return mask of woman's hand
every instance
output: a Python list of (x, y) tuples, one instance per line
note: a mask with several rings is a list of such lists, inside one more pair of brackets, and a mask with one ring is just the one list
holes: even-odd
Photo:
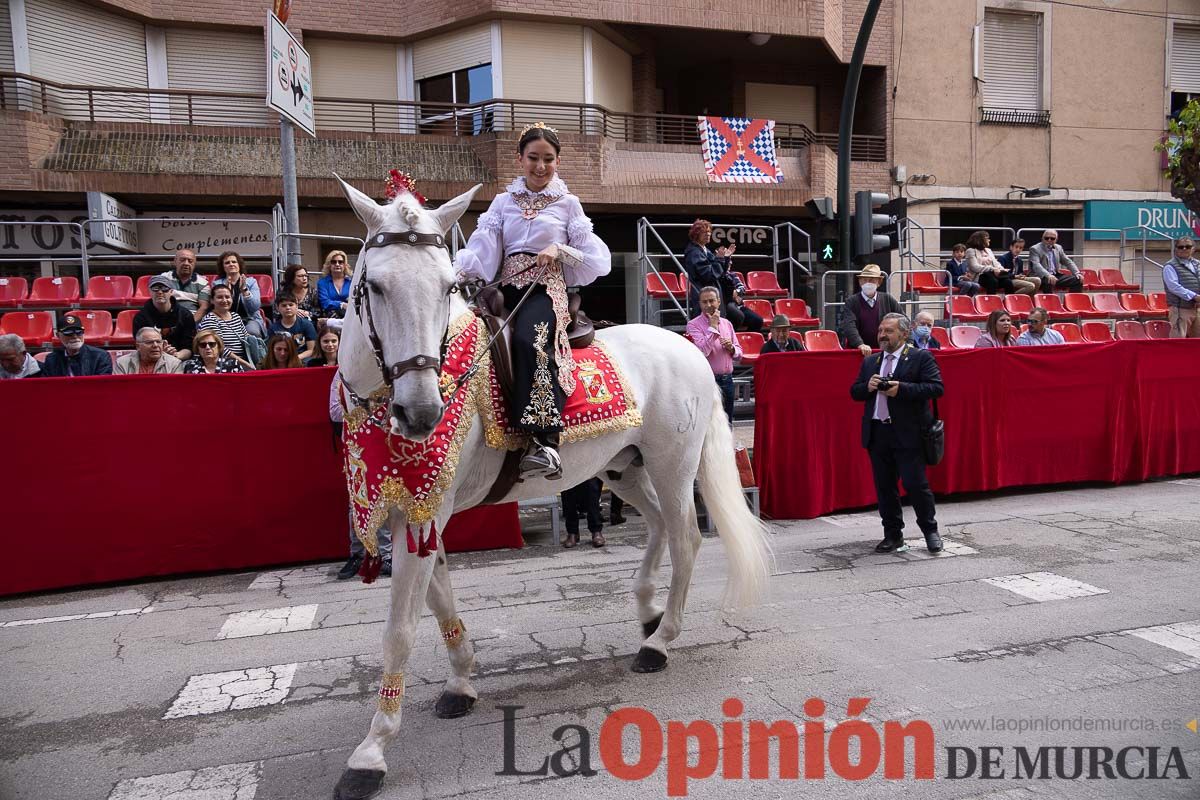
[(558, 245), (552, 243), (538, 253), (536, 263), (538, 267), (546, 267), (559, 259), (560, 254)]

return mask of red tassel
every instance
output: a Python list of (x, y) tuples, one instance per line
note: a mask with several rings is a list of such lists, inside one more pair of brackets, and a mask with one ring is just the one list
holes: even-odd
[(430, 552), (427, 541), (427, 540), (423, 538), (419, 541), (417, 553), (419, 558), (425, 558), (429, 556)]
[(418, 552), (411, 525), (407, 526), (407, 551), (411, 554)]
[(372, 584), (378, 577), (382, 568), (383, 560), (380, 556), (368, 556), (364, 560), (358, 575), (362, 577), (364, 584)]
[(438, 542), (436, 528), (434, 522), (431, 520), (429, 531), (428, 546), (431, 551), (436, 551), (438, 548)]

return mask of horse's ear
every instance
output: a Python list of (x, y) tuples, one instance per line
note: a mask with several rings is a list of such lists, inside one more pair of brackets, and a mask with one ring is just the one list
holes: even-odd
[(431, 212), (435, 218), (443, 234), (447, 234), (466, 210), (480, 188), (483, 184), (478, 184), (466, 192), (448, 201), (437, 209)]
[(335, 177), (339, 183), (343, 192), (356, 215), (369, 230), (375, 230), (383, 223), (383, 209), (370, 197), (349, 184), (334, 173)]

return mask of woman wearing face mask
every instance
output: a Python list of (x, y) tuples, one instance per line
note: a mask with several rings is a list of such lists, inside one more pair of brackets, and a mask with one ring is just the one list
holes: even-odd
[(330, 326), (323, 325), (319, 328), (318, 337), (317, 353), (305, 362), (306, 367), (338, 366), (338, 354), (340, 343), (340, 331)]
[(218, 259), (218, 275), (212, 286), (226, 285), (230, 287), (233, 297), (232, 312), (240, 317), (248, 333), (264, 339), (267, 334), (260, 317), (261, 303), (261, 291), (255, 278), (245, 274), (243, 258), (236, 252), (228, 251), (221, 254)]
[(886, 276), (877, 265), (868, 263), (858, 275), (860, 291), (846, 299), (838, 329), (846, 348), (857, 348), (865, 358), (872, 350), (878, 347), (878, 328), (883, 317), (890, 313), (903, 313), (900, 303), (890, 295), (878, 291)]
[(556, 175), (559, 164), (560, 143), (556, 131), (540, 122), (521, 131), (516, 158), (522, 174), (491, 202), (466, 246), (455, 257), (460, 278), (492, 281), (498, 276), (507, 309), (515, 309), (528, 288), (533, 285), (520, 308), (510, 319), (514, 374), (514, 391), (509, 413), (513, 425), (531, 435), (531, 446), (521, 459), (521, 475), (561, 478), (561, 464), (557, 450), (566, 396), (574, 390), (574, 364), (567, 338), (567, 286), (586, 285), (611, 271), (611, 255), (607, 246), (592, 231), (592, 225), (578, 199)]
[(240, 363), (248, 369), (254, 369), (254, 365), (246, 360), (247, 350), (247, 331), (240, 317), (232, 312), (233, 298), (231, 288), (227, 285), (213, 287), (212, 296), (213, 310), (207, 313), (198, 324), (198, 330), (215, 330), (223, 343), (225, 351), (230, 353)]
[(927, 350), (934, 350), (942, 348), (940, 342), (932, 336), (934, 322), (932, 314), (926, 311), (920, 311), (914, 319), (915, 324), (911, 341), (916, 348)]

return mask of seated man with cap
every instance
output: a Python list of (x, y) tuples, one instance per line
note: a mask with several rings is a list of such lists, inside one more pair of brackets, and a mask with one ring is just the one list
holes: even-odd
[(784, 352), (796, 352), (804, 350), (803, 344), (790, 336), (790, 323), (788, 317), (782, 314), (776, 314), (771, 322), (769, 339), (762, 349), (761, 354)]
[(49, 354), (42, 365), (42, 375), (46, 377), (76, 377), (96, 375), (111, 375), (113, 371), (112, 360), (106, 351), (85, 343), (85, 332), (82, 321), (78, 315), (70, 313), (64, 316), (58, 328), (58, 338), (63, 346)]
[(149, 280), (151, 299), (145, 303), (134, 319), (133, 330), (137, 331), (147, 327), (158, 328), (164, 341), (163, 352), (184, 361), (190, 358), (192, 354), (190, 349), (196, 332), (196, 323), (192, 313), (183, 306), (174, 296), (174, 287), (170, 278), (164, 275), (156, 275)]
[(848, 348), (857, 348), (865, 357), (878, 347), (878, 331), (881, 320), (888, 314), (903, 314), (902, 309), (898, 301), (890, 295), (877, 292), (886, 277), (879, 266), (868, 263), (858, 275), (860, 291), (847, 298), (842, 313), (838, 331)]

